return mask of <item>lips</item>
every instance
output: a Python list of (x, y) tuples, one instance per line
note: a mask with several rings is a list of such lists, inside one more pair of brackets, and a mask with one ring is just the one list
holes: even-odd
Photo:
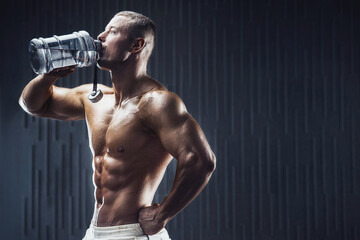
[(103, 44), (101, 50), (99, 53), (100, 57), (101, 56), (103, 55), (106, 48)]

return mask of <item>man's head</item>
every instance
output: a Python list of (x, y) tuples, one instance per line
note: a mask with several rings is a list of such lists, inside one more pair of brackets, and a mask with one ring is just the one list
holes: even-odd
[(118, 13), (114, 16), (122, 16), (128, 18), (128, 23), (127, 21), (129, 32), (129, 34), (130, 40), (134, 40), (138, 38), (143, 38), (145, 41), (145, 45), (143, 50), (146, 56), (150, 57), (151, 54), (154, 47), (156, 29), (155, 25), (153, 21), (147, 17), (141, 14), (130, 11), (123, 11)]
[(103, 32), (97, 37), (103, 43), (103, 50), (100, 56), (99, 64), (107, 69), (107, 64), (118, 64), (126, 61), (132, 54), (144, 61), (148, 60), (154, 47), (155, 35), (155, 25), (152, 20), (141, 14), (129, 11), (123, 11), (118, 13), (114, 16), (106, 27), (104, 32)]

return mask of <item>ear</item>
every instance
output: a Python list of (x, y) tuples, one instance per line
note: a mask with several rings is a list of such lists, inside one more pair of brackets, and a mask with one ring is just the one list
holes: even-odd
[(137, 38), (134, 42), (133, 46), (132, 46), (130, 51), (132, 52), (130, 53), (135, 53), (141, 51), (145, 46), (145, 40), (142, 38)]

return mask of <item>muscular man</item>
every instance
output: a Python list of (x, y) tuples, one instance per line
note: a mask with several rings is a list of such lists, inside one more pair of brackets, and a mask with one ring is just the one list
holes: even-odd
[[(105, 96), (97, 103), (90, 102), (87, 97), (92, 88), (91, 83), (70, 89), (54, 86), (55, 81), (66, 76), (74, 71), (74, 67), (60, 69), (44, 75), (37, 76), (24, 88), (19, 102), (25, 111), (35, 116), (63, 120), (76, 120), (85, 119), (88, 127), (90, 146), (93, 156), (95, 195), (95, 207), (93, 219), (84, 239), (109, 239), (133, 239), (170, 239), (164, 227), (166, 223), (189, 204), (205, 186), (215, 168), (215, 156), (197, 122), (189, 115), (183, 102), (177, 95), (169, 91), (161, 84), (147, 75), (146, 70), (148, 60), (154, 47), (155, 25), (149, 18), (134, 12), (124, 11), (115, 15), (98, 38), (103, 45), (97, 65), (102, 69), (110, 72), (112, 88), (103, 85), (99, 85)], [(177, 160), (177, 168), (173, 185), (169, 193), (160, 204), (151, 205), (156, 190), (172, 157)]]

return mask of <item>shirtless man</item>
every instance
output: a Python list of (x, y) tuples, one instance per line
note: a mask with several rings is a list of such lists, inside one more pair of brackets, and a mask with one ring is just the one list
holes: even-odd
[[(161, 84), (147, 75), (146, 67), (154, 45), (155, 27), (151, 20), (138, 13), (125, 11), (116, 14), (98, 37), (103, 46), (98, 62), (98, 67), (111, 73), (112, 88), (103, 85), (99, 85), (105, 96), (97, 103), (90, 102), (87, 97), (92, 88), (90, 83), (72, 89), (53, 86), (55, 81), (66, 76), (74, 71), (74, 67), (55, 70), (48, 74), (38, 76), (28, 83), (22, 93), (19, 102), (25, 111), (35, 116), (63, 120), (80, 120), (85, 118), (88, 127), (90, 146), (93, 156), (95, 195), (95, 207), (94, 216), (84, 239), (107, 239), (110, 233), (113, 239), (158, 239), (169, 239), (165, 226), (167, 222), (188, 205), (204, 188), (215, 168), (215, 156), (197, 122), (189, 115), (183, 102), (177, 95), (169, 91)], [(160, 204), (151, 205), (156, 190), (172, 158), (177, 159), (177, 169), (172, 189)]]

